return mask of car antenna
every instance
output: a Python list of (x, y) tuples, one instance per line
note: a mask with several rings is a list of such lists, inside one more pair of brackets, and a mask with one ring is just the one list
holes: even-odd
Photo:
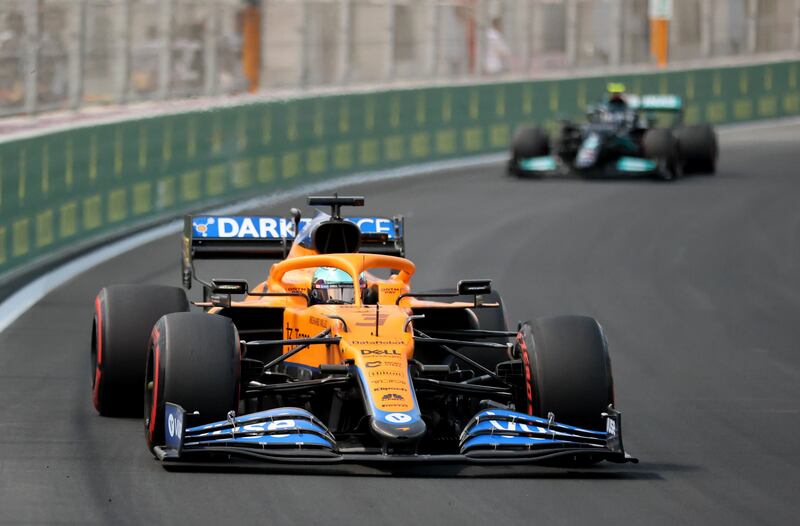
[(379, 311), (380, 303), (379, 301), (377, 304), (376, 302), (376, 317), (375, 336), (379, 338), (380, 313)]

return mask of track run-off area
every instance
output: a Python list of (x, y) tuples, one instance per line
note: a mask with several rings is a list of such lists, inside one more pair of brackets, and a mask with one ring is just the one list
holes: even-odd
[[(415, 289), (450, 287), (463, 278), (489, 278), (503, 295), (510, 321), (567, 313), (594, 315), (608, 335), (619, 409), (623, 412), (625, 448), (642, 460), (638, 465), (600, 465), (591, 469), (437, 469), (389, 474), (377, 472), (285, 473), (167, 472), (146, 451), (141, 420), (100, 418), (91, 406), (89, 348), (94, 296), (102, 285), (121, 283), (180, 284), (180, 237), (175, 233), (101, 264), (54, 290), (0, 334), (0, 523), (369, 524), (795, 524), (800, 513), (800, 170), (800, 124), (795, 120), (728, 129), (720, 133), (721, 156), (717, 175), (688, 177), (669, 184), (645, 180), (514, 179), (506, 176), (502, 165), (340, 187), (339, 193), (366, 195), (365, 213), (405, 214), (408, 257), (416, 263)], [(265, 279), (269, 261), (231, 264), (204, 263), (200, 271), (208, 277)], [(269, 208), (271, 214), (283, 214), (306, 201), (294, 197)]]

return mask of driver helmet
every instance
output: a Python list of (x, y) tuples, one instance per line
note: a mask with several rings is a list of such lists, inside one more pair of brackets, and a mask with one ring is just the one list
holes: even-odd
[[(332, 267), (320, 267), (314, 271), (311, 286), (311, 296), (317, 303), (354, 304), (355, 292), (351, 276), (343, 270)], [(363, 272), (359, 278), (359, 282), (360, 294), (366, 287), (366, 281)]]
[(612, 111), (625, 111), (628, 106), (625, 97), (625, 86), (621, 83), (609, 83), (607, 86), (607, 90), (609, 94), (608, 103), (608, 108)]

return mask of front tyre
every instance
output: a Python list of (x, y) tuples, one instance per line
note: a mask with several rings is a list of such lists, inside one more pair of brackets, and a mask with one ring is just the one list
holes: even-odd
[(511, 156), (507, 170), (510, 175), (520, 175), (521, 171), (519, 167), (520, 160), (524, 159), (549, 155), (550, 151), (549, 137), (546, 131), (539, 127), (520, 127), (515, 132), (512, 139)]
[(604, 421), (601, 415), (614, 402), (612, 374), (606, 340), (600, 325), (593, 318), (581, 316), (556, 316), (523, 323), (517, 337), (517, 351), (522, 356), (525, 387), (524, 397), (518, 401), (517, 408), (523, 412), (545, 418), (552, 412), (557, 422), (595, 430), (604, 429)]
[(184, 291), (176, 287), (153, 285), (116, 285), (103, 288), (96, 297), (91, 346), (91, 369), (93, 405), (101, 416), (138, 416), (141, 412), (141, 388), (147, 355), (147, 344), (151, 329), (157, 320), (166, 313), (189, 311), (189, 305)]
[(144, 424), (147, 446), (152, 451), (155, 446), (163, 445), (165, 441), (164, 428), (165, 402), (181, 405), (188, 413), (198, 412), (198, 416), (192, 416), (191, 425), (199, 425), (225, 419), (229, 411), (238, 410), (240, 391), (240, 375), (241, 361), (238, 334), (230, 319), (220, 316), (203, 313), (177, 313), (166, 315), (158, 320), (151, 333), (145, 378), (144, 401)]
[(683, 167), (680, 157), (678, 141), (670, 129), (651, 129), (646, 132), (643, 139), (644, 152), (646, 157), (658, 163), (658, 169), (656, 173), (656, 177), (662, 180), (669, 181), (675, 180), (682, 175)]
[(686, 173), (699, 173), (714, 174), (716, 170), (716, 164), (718, 156), (718, 143), (716, 134), (712, 126), (708, 124), (698, 124), (678, 128), (677, 133), (681, 151), (684, 159), (684, 169)]

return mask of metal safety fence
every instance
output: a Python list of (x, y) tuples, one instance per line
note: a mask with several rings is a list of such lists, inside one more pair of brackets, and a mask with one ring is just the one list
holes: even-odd
[(752, 65), (639, 74), (451, 85), (416, 89), (364, 90), (341, 94), (266, 99), (97, 125), (89, 125), (24, 139), (0, 141), (0, 282), (72, 250), (182, 212), (316, 182), (343, 175), (389, 169), (407, 165), (502, 151), (508, 148), (514, 128), (523, 123), (537, 123), (554, 129), (561, 117), (580, 117), (586, 106), (612, 80), (626, 83), (636, 93), (676, 93), (686, 101), (686, 122), (736, 123), (759, 119), (800, 115), (800, 60)]
[[(652, 64), (647, 0), (0, 0), (0, 115), (25, 114), (103, 104), (190, 97), (327, 86), (468, 81), (481, 78), (540, 77), (555, 72)], [(675, 0), (669, 32), (669, 56), (672, 63), (723, 57), (752, 57), (758, 54), (800, 50), (800, 0)]]

